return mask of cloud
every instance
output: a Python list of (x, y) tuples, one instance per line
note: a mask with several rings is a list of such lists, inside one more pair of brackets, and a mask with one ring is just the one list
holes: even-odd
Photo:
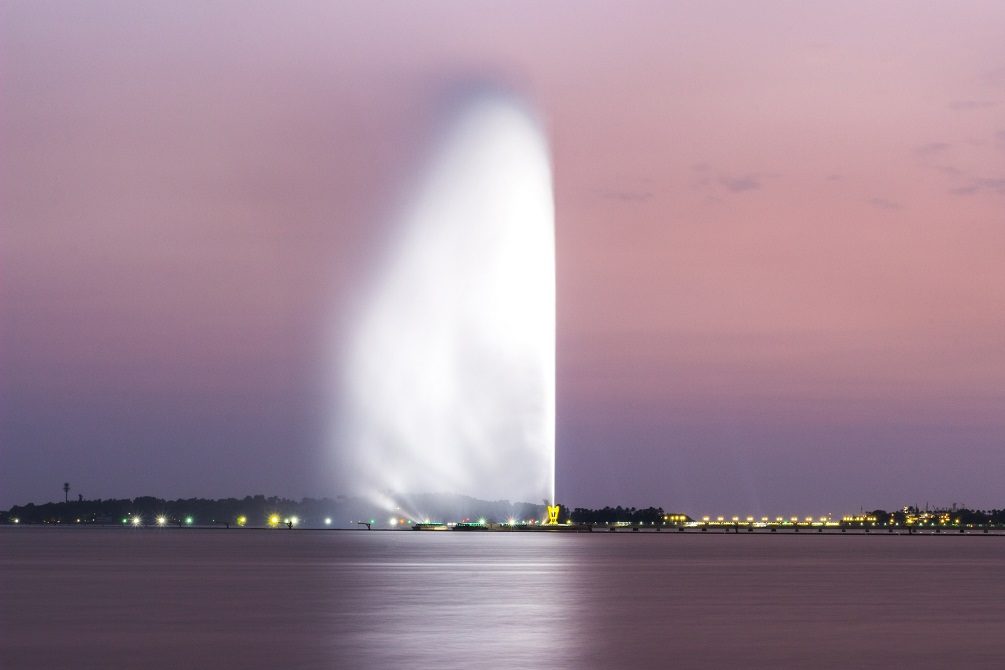
[(715, 169), (707, 163), (695, 163), (690, 166), (695, 173), (691, 185), (695, 190), (705, 192), (710, 202), (719, 202), (725, 194), (736, 194), (762, 188), (764, 179), (771, 179), (781, 177), (779, 173), (728, 173)]
[(610, 188), (597, 188), (593, 189), (594, 193), (599, 197), (603, 199), (616, 200), (626, 202), (645, 202), (652, 198), (653, 194), (651, 191), (618, 189)]
[(952, 109), (962, 111), (967, 111), (971, 110), (992, 108), (997, 106), (996, 102), (988, 100), (959, 100), (950, 102), (948, 106)]
[(951, 165), (941, 165), (936, 167), (939, 171), (948, 176), (953, 177), (963, 176), (965, 173), (965, 171), (961, 169)]
[(1005, 67), (1000, 67), (989, 71), (985, 74), (984, 79), (986, 83), (992, 86), (1005, 86)]
[(868, 202), (874, 206), (883, 209), (901, 209), (902, 207), (900, 204), (885, 198), (877, 197), (869, 198)]
[(920, 146), (915, 149), (915, 153), (922, 155), (930, 155), (942, 153), (948, 150), (951, 146), (950, 144), (943, 142), (934, 142)]
[(719, 179), (719, 183), (731, 193), (738, 193), (750, 190), (755, 190), (761, 188), (761, 183), (759, 179), (756, 175), (748, 175), (741, 177), (733, 177), (724, 175), (720, 175)]
[(976, 178), (971, 180), (967, 185), (949, 190), (951, 193), (957, 195), (972, 195), (982, 193), (992, 193), (1005, 196), (1005, 178)]

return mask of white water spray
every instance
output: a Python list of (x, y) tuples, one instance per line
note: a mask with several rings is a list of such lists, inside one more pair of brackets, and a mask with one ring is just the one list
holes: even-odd
[(419, 187), (397, 224), (394, 243), (351, 336), (344, 365), (340, 479), (344, 489), (388, 506), (406, 503), (408, 493), (456, 493), (489, 500), (504, 499), (537, 503), (555, 500), (555, 278), (554, 211), (550, 165), (546, 142), (536, 120), (516, 100), (497, 94), (481, 94), (467, 100), (419, 180)]

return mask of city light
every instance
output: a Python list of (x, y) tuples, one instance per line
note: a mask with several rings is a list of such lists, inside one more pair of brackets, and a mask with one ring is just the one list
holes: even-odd
[[(695, 516), (677, 513), (654, 516), (621, 516), (617, 519), (575, 520), (570, 523), (570, 530), (584, 530), (589, 526), (602, 528), (653, 531), (661, 530), (684, 531), (688, 529), (730, 533), (766, 531), (787, 533), (810, 532), (882, 532), (897, 533), (901, 530), (922, 533), (971, 532), (976, 529), (1005, 527), (989, 513), (978, 510), (974, 515), (985, 515), (991, 519), (956, 516), (958, 510), (907, 507), (894, 511), (860, 512), (842, 516), (831, 513), (817, 516)], [(547, 524), (542, 520), (518, 519), (514, 516), (499, 518), (469, 516), (452, 523), (448, 521), (433, 523), (425, 516), (410, 518), (396, 514), (392, 517), (385, 517), (385, 528), (399, 529), (412, 528), (419, 530), (446, 528), (456, 525), (477, 530), (516, 530), (517, 526), (531, 530)], [(168, 516), (162, 513), (149, 516), (134, 512), (128, 512), (120, 518), (123, 526), (137, 528), (162, 527), (171, 525), (195, 527), (195, 516)], [(333, 526), (334, 516), (315, 517), (314, 521), (306, 522), (298, 516), (289, 516), (273, 513), (258, 522), (266, 521), (266, 527), (301, 526), (312, 528)], [(41, 523), (114, 524), (114, 517), (98, 517), (91, 511), (87, 516), (43, 519), (29, 518), (24, 523)], [(227, 514), (213, 518), (207, 513), (206, 520), (198, 527), (205, 528), (218, 524), (246, 526), (248, 516)], [(18, 525), (22, 519), (10, 515), (5, 523)], [(369, 526), (375, 523), (372, 519), (358, 523)]]

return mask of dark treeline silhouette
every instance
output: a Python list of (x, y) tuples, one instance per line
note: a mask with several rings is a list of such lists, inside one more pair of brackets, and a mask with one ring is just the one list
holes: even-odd
[(990, 524), (1005, 525), (1005, 509), (995, 510), (975, 510), (963, 509), (956, 512), (953, 517), (954, 519), (959, 518), (960, 523), (966, 525), (985, 525)]
[(464, 520), (494, 522), (541, 520), (546, 517), (544, 505), (503, 501), (485, 501), (465, 496), (446, 494), (421, 494), (400, 497), (393, 510), (382, 509), (363, 499), (346, 497), (295, 500), (259, 495), (215, 500), (198, 498), (169, 500), (146, 496), (133, 499), (83, 500), (16, 506), (0, 514), (0, 523), (39, 524), (130, 525), (136, 520), (143, 526), (156, 526), (160, 518), (166, 526), (206, 526), (210, 525), (260, 527), (275, 525), (283, 527), (295, 517), (297, 527), (357, 527), (360, 522), (370, 523), (378, 527), (398, 526), (427, 520), (440, 522)]
[(923, 519), (928, 523), (937, 523), (941, 517), (947, 519), (950, 525), (1005, 525), (1005, 509), (973, 510), (962, 508), (950, 510), (938, 509), (930, 511), (925, 511), (913, 506), (910, 506), (901, 510), (890, 512), (880, 509), (870, 511), (868, 515), (875, 518), (877, 523), (891, 525), (895, 524), (904, 525), (911, 519), (916, 521)]
[(196, 524), (237, 522), (240, 517), (245, 517), (250, 525), (264, 525), (271, 515), (289, 516), (297, 514), (301, 505), (311, 503), (310, 499), (299, 502), (273, 496), (255, 495), (241, 499), (233, 498), (215, 500), (199, 498), (168, 500), (147, 496), (130, 499), (111, 499), (81, 500), (37, 505), (30, 503), (26, 505), (13, 507), (3, 515), (3, 521), (12, 522), (15, 518), (20, 523), (43, 523), (122, 524), (124, 518), (128, 523), (136, 516), (146, 525), (154, 525), (159, 517), (164, 517), (169, 524), (183, 523), (190, 518)]
[[(298, 527), (356, 528), (361, 521), (379, 527), (398, 527), (428, 520), (437, 522), (464, 521), (498, 523), (540, 521), (546, 518), (545, 504), (486, 501), (454, 494), (418, 494), (394, 497), (398, 502), (390, 511), (362, 499), (345, 497), (294, 500), (260, 495), (215, 500), (199, 498), (168, 500), (147, 496), (129, 499), (68, 500), (38, 505), (29, 503), (0, 513), (0, 523), (42, 524), (127, 525), (138, 519), (140, 526), (156, 526), (160, 517), (169, 526), (234, 526), (263, 527), (271, 525), (283, 526), (296, 516)], [(926, 523), (971, 526), (1005, 526), (1005, 509), (972, 510), (967, 508), (927, 511), (908, 507), (898, 511), (873, 510), (857, 521), (842, 521), (843, 525), (900, 525)], [(593, 509), (578, 507), (572, 510), (560, 505), (559, 522), (596, 525), (625, 523), (636, 525), (672, 525), (691, 518), (680, 513), (666, 512), (660, 507), (639, 508), (618, 506)]]
[(575, 508), (571, 514), (571, 522), (581, 524), (607, 524), (626, 523), (642, 525), (663, 525), (667, 523), (665, 519), (667, 515), (662, 508), (650, 507), (643, 509), (637, 509), (633, 507), (625, 508), (618, 506), (613, 508), (608, 506), (601, 509)]

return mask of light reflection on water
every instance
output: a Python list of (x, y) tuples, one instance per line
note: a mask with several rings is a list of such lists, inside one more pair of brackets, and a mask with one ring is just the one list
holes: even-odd
[(572, 545), (539, 535), (390, 532), (258, 531), (16, 529), (1, 534), (3, 628), (0, 667), (304, 667), (361, 668), (578, 667), (569, 634), (578, 593), (570, 587)]
[(548, 541), (552, 538), (539, 535), (483, 534), (478, 537), (437, 532), (388, 536), (384, 548), (373, 556), (374, 543), (352, 542), (352, 548), (374, 558), (365, 562), (337, 563), (332, 573), (341, 602), (335, 617), (335, 645), (339, 656), (352, 659), (354, 667), (577, 667), (570, 643), (571, 616), (578, 608), (569, 577), (574, 569), (568, 545)]
[(998, 667), (1005, 656), (1005, 589), (1005, 537), (778, 536), (642, 534), (560, 535), (505, 533), (44, 529), (0, 529), (0, 668), (72, 667), (575, 668), (666, 667)]

